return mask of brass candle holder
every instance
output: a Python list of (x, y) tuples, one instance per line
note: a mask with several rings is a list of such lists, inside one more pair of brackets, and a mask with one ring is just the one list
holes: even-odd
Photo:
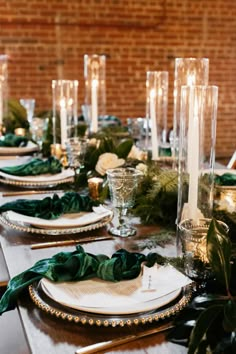
[(57, 158), (61, 163), (63, 167), (68, 167), (68, 160), (67, 156), (66, 149), (61, 146), (61, 144), (51, 144), (50, 146), (50, 150), (51, 156), (53, 156)]
[(98, 177), (92, 177), (88, 179), (88, 183), (89, 193), (92, 199), (98, 199), (100, 195), (101, 189), (102, 189), (103, 179)]
[(26, 134), (26, 129), (24, 128), (17, 128), (14, 130), (14, 134), (17, 136), (25, 136)]
[(51, 156), (55, 156), (56, 158), (60, 160), (63, 155), (63, 151), (61, 145), (62, 144), (51, 144), (50, 146), (50, 150)]

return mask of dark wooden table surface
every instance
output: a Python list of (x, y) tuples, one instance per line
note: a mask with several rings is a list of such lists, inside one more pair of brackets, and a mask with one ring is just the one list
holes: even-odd
[[(59, 319), (45, 313), (34, 305), (27, 292), (21, 298), (17, 309), (4, 314), (0, 318), (0, 324), (2, 329), (5, 325), (5, 336), (1, 332), (0, 351), (1, 354), (8, 354), (12, 353), (23, 354), (31, 353), (36, 354), (46, 353), (55, 354), (74, 354), (76, 349), (95, 343), (129, 334), (138, 333), (146, 328), (159, 326), (162, 322), (156, 322), (150, 325), (145, 325), (108, 328), (71, 323), (65, 320)], [(54, 240), (82, 238), (91, 235), (102, 235), (107, 234), (106, 228), (104, 228), (90, 232), (69, 236), (47, 236), (17, 232), (7, 227), (1, 226), (0, 233), (0, 240), (9, 276), (12, 277), (30, 267), (37, 261), (41, 259), (50, 257), (56, 253), (62, 251), (73, 251), (75, 246), (60, 247), (32, 250), (30, 246), (35, 243)], [(157, 334), (119, 346), (104, 352), (109, 353), (155, 354), (158, 353), (186, 353), (186, 348), (174, 344), (170, 342), (166, 341), (165, 333)], [(139, 226), (137, 235), (128, 239), (117, 238), (111, 240), (82, 244), (86, 251), (96, 254), (103, 253), (110, 255), (120, 248), (124, 248), (128, 250), (137, 250), (136, 246), (145, 241), (150, 232), (153, 232), (153, 228)], [(175, 251), (175, 245), (171, 245), (168, 250), (172, 255)]]

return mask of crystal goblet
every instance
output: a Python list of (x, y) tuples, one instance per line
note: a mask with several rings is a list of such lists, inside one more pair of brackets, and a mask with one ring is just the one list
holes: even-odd
[(88, 140), (86, 139), (81, 138), (77, 137), (73, 137), (66, 140), (65, 143), (68, 161), (69, 166), (74, 169), (75, 173), (75, 174), (79, 174), (84, 165), (84, 160), (88, 145)]
[(109, 231), (110, 233), (117, 236), (125, 237), (134, 235), (136, 233), (136, 229), (128, 224), (126, 218), (127, 213), (128, 209), (134, 206), (136, 193), (142, 172), (134, 168), (116, 168), (107, 170), (107, 176), (111, 199), (113, 206), (118, 212), (118, 225), (113, 227)]

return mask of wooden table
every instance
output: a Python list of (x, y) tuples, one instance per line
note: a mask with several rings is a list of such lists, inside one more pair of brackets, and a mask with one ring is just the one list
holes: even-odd
[[(52, 354), (73, 354), (76, 349), (95, 343), (117, 337), (139, 332), (145, 328), (158, 326), (158, 322), (151, 325), (140, 326), (107, 328), (85, 325), (79, 325), (54, 317), (43, 312), (34, 305), (27, 292), (20, 299), (18, 308), (22, 326), (25, 333), (26, 340), (23, 344), (23, 352), (19, 352), (17, 345), (15, 349), (17, 353), (28, 354), (28, 353), (39, 354), (46, 352)], [(49, 236), (32, 235), (14, 231), (7, 228), (2, 228), (0, 238), (10, 278), (33, 265), (37, 260), (50, 257), (56, 253), (63, 250), (70, 251), (74, 250), (74, 246), (64, 247), (58, 247), (43, 249), (33, 250), (29, 247), (36, 242), (48, 241)], [(159, 353), (186, 353), (186, 348), (176, 345), (165, 340), (165, 333), (153, 335), (112, 349), (105, 353), (130, 353), (134, 354)], [(118, 238), (111, 240), (82, 244), (85, 250), (94, 254), (103, 253), (110, 255), (120, 248), (131, 249), (143, 238), (150, 232), (150, 228), (146, 227), (139, 227), (137, 236), (126, 239)], [(106, 228), (88, 233), (99, 235), (107, 233)], [(0, 324), (9, 314), (7, 313), (0, 318)], [(8, 337), (9, 343), (12, 347), (12, 333)], [(50, 236), (50, 239), (60, 239), (62, 236)], [(88, 235), (88, 234), (77, 234), (78, 239)], [(63, 236), (64, 239), (74, 238), (74, 236)], [(22, 345), (21, 331), (18, 337)], [(13, 310), (11, 314), (16, 313), (17, 315), (17, 310)], [(169, 248), (174, 252), (175, 246)], [(2, 350), (0, 354), (6, 354)], [(17, 317), (19, 329), (19, 318)]]

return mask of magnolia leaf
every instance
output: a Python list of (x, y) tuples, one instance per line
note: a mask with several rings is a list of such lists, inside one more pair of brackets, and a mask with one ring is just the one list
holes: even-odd
[(229, 290), (229, 286), (231, 271), (230, 259), (231, 257), (231, 250), (232, 246), (229, 238), (226, 231), (222, 226), (216, 219), (212, 219), (207, 235), (207, 254), (209, 262), (214, 273), (217, 279), (222, 285), (226, 286), (227, 291)]
[(128, 155), (133, 145), (133, 141), (130, 139), (126, 139), (128, 140), (125, 140), (118, 145), (116, 149), (116, 154), (117, 154), (119, 158), (123, 158), (125, 159)]
[(195, 354), (200, 346), (202, 341), (204, 341), (208, 330), (217, 317), (223, 310), (223, 305), (212, 305), (204, 311), (202, 312), (197, 321), (195, 326), (192, 331), (190, 337), (189, 345), (188, 354)]
[(100, 143), (99, 149), (98, 149), (100, 153), (100, 154), (109, 152), (112, 153), (116, 153), (116, 148), (115, 146), (112, 138), (103, 138)]
[(89, 146), (85, 155), (84, 163), (87, 169), (90, 170), (94, 170), (97, 162), (100, 155), (100, 153), (98, 149), (97, 150), (95, 146)]
[(223, 325), (225, 330), (231, 332), (236, 330), (236, 304), (233, 300), (229, 300), (225, 306), (224, 309), (224, 316)]

